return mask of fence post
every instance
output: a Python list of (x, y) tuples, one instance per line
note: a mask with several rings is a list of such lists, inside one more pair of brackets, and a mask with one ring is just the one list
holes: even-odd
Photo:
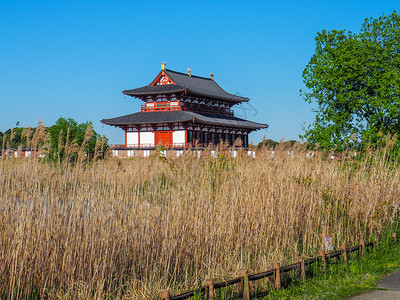
[(250, 289), (248, 277), (248, 274), (246, 270), (243, 270), (242, 275), (243, 276), (242, 283), (243, 295), (243, 299), (248, 300), (250, 300)]
[(342, 253), (344, 262), (345, 262), (346, 265), (348, 260), (347, 253), (346, 244), (344, 243), (341, 248)]
[(359, 251), (360, 257), (364, 257), (365, 251), (366, 250), (365, 247), (365, 243), (363, 239), (361, 239), (360, 242)]
[(168, 291), (167, 290), (163, 290), (161, 293), (161, 300), (170, 300), (170, 295)]
[(278, 263), (274, 265), (275, 281), (275, 286), (276, 290), (280, 290), (281, 288), (281, 279), (280, 268), (280, 264)]
[(214, 286), (213, 281), (210, 279), (209, 278), (206, 282), (207, 290), (208, 290), (207, 295), (207, 299), (214, 299), (215, 295)]
[(326, 259), (325, 252), (321, 250), (321, 252), (320, 250), (318, 256), (320, 256), (323, 263), (323, 270), (327, 269), (326, 268)]
[(305, 261), (304, 256), (300, 256), (299, 258), (300, 270), (300, 275), (302, 281), (306, 280), (305, 263)]

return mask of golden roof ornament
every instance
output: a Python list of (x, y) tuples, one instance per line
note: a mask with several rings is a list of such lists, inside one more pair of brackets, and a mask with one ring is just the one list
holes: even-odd
[(191, 76), (191, 69), (189, 68), (188, 67), (187, 72), (189, 76), (190, 78)]
[(165, 68), (166, 62), (163, 62), (161, 66), (161, 68), (164, 72)]
[(210, 76), (213, 81), (214, 79), (214, 74), (212, 73), (210, 73)]

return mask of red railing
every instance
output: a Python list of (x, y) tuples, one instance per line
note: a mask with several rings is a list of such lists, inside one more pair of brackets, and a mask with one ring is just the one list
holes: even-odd
[(112, 144), (111, 143), (110, 148), (121, 148), (125, 147), (125, 144)]
[(225, 116), (232, 116), (234, 115), (232, 110), (227, 108), (225, 109), (217, 109), (208, 107), (198, 106), (184, 106), (179, 103), (179, 104), (158, 103), (155, 102), (153, 107), (148, 105), (149, 104), (141, 105), (141, 112), (145, 112), (168, 111), (178, 111), (182, 110), (187, 111), (191, 111), (201, 113), (207, 113)]
[(155, 106), (151, 106), (141, 105), (141, 112), (146, 112), (165, 111), (179, 111), (182, 109), (180, 105), (168, 105), (162, 104), (164, 105), (158, 105), (156, 104)]
[[(162, 144), (164, 147), (169, 148), (201, 148), (216, 147), (217, 145), (210, 143), (165, 143), (167, 144)], [(110, 148), (112, 149), (119, 148), (153, 148), (159, 146), (151, 143), (142, 143), (140, 144), (126, 144), (128, 145), (122, 144), (111, 144)]]
[[(157, 146), (157, 145), (149, 143), (142, 143), (140, 144), (126, 144), (128, 145), (122, 144), (113, 144), (112, 143), (111, 148), (153, 148)], [(191, 147), (192, 144), (190, 143), (173, 143), (171, 144), (167, 144), (163, 145), (164, 147), (171, 148), (186, 148)]]

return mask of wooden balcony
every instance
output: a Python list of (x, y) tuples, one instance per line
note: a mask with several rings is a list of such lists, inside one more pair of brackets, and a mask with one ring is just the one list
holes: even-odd
[(141, 105), (141, 112), (147, 112), (166, 111), (178, 111), (182, 110), (180, 103), (176, 104), (162, 103), (156, 103), (155, 101), (154, 105), (150, 106), (149, 104), (151, 103), (144, 104), (146, 105)]

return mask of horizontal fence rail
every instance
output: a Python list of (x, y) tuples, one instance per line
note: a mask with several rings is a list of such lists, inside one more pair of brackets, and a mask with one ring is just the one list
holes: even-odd
[[(317, 257), (310, 258), (306, 260), (302, 257), (300, 257), (298, 262), (282, 267), (278, 264), (275, 264), (274, 269), (255, 274), (249, 275), (244, 270), (241, 277), (218, 283), (213, 283), (212, 279), (207, 280), (206, 285), (195, 290), (174, 296), (171, 296), (167, 290), (162, 291), (161, 296), (161, 300), (174, 300), (187, 299), (196, 295), (196, 294), (207, 293), (207, 299), (213, 299), (215, 296), (215, 289), (218, 289), (241, 283), (242, 287), (243, 299), (250, 299), (250, 290), (249, 281), (253, 281), (258, 280), (272, 276), (274, 280), (275, 288), (280, 290), (281, 286), (281, 274), (295, 270), (299, 270), (302, 281), (306, 279), (305, 267), (313, 264), (317, 262), (323, 263), (324, 270), (328, 259), (331, 259), (342, 256), (343, 262), (347, 263), (348, 258), (346, 254), (358, 251), (359, 257), (363, 257), (368, 247), (376, 247), (379, 239), (375, 239), (375, 241), (366, 244), (362, 239), (359, 245), (348, 248), (344, 245), (339, 250), (327, 253), (320, 251)], [(395, 232), (392, 236), (393, 240), (397, 238)]]

